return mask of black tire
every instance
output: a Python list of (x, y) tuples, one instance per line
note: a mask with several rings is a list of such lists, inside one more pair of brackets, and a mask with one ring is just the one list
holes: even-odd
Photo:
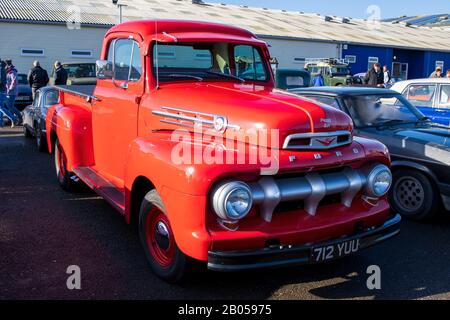
[(66, 163), (66, 156), (58, 140), (56, 140), (54, 150), (55, 164), (57, 179), (61, 187), (66, 191), (71, 192), (76, 191), (76, 182), (73, 180), (74, 174), (67, 170)]
[[(139, 236), (148, 261), (152, 270), (157, 276), (166, 281), (172, 283), (179, 282), (184, 276), (187, 269), (188, 257), (180, 251), (174, 239), (164, 205), (159, 195), (156, 190), (151, 190), (145, 197), (141, 205), (139, 216)], [(160, 229), (160, 223), (164, 226)], [(163, 233), (167, 232), (167, 238)]]
[(432, 219), (439, 211), (441, 204), (438, 191), (433, 182), (425, 175), (419, 171), (408, 169), (401, 169), (394, 172), (393, 177), (393, 185), (390, 191), (389, 196), (391, 204), (394, 210), (406, 218), (417, 221), (426, 221)]
[(23, 130), (23, 134), (25, 138), (31, 138), (32, 136), (31, 134), (25, 125), (23, 125), (22, 130)]
[(35, 131), (35, 134), (36, 144), (39, 152), (48, 152), (47, 144), (46, 140), (46, 136), (44, 135), (39, 127), (37, 127)]

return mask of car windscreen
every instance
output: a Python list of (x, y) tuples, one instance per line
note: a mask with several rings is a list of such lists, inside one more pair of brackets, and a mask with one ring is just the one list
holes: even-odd
[(161, 43), (153, 46), (153, 70), (155, 75), (158, 75), (160, 82), (182, 80), (200, 81), (213, 79), (241, 81), (249, 80), (256, 81), (264, 81), (268, 80), (268, 74), (266, 66), (259, 48), (251, 45), (237, 45), (229, 43), (217, 42), (219, 43)]
[(96, 77), (96, 72), (95, 68), (96, 68), (95, 64), (89, 63), (85, 63), (87, 64), (64, 64), (63, 67), (68, 73), (68, 77), (73, 78), (85, 78)]
[(28, 85), (28, 82), (27, 75), (23, 74), (18, 74), (17, 79), (18, 77), (18, 83), (22, 85)]
[(391, 123), (411, 123), (416, 122), (425, 118), (425, 116), (413, 106), (404, 98), (399, 94), (383, 94), (379, 95), (375, 94), (369, 95), (358, 95), (348, 96), (343, 98), (345, 104), (354, 122), (357, 127), (365, 127), (376, 126)]

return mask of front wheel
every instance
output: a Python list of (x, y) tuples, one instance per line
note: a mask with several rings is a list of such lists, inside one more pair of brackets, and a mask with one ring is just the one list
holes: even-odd
[(434, 185), (427, 176), (418, 171), (406, 169), (402, 169), (394, 172), (394, 182), (389, 195), (391, 204), (394, 210), (395, 210), (406, 218), (418, 221), (425, 221), (434, 217), (439, 210), (440, 206), (439, 194)]
[(39, 152), (47, 152), (48, 150), (46, 140), (46, 136), (43, 134), (41, 129), (39, 128), (37, 128), (35, 134), (36, 144)]
[(74, 174), (70, 172), (67, 168), (67, 159), (65, 154), (58, 140), (56, 140), (55, 145), (55, 149), (54, 153), (55, 157), (55, 165), (56, 169), (57, 179), (61, 187), (66, 191), (71, 192), (75, 190), (75, 181), (73, 180)]
[(185, 273), (188, 258), (180, 251), (175, 241), (173, 232), (162, 201), (156, 190), (151, 190), (145, 197), (141, 205), (139, 217), (139, 236), (151, 268), (156, 275), (164, 280), (172, 283), (181, 280)]

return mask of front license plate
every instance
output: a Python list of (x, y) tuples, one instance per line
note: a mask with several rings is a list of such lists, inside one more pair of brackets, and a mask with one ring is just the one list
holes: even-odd
[(311, 256), (312, 262), (318, 263), (328, 261), (342, 257), (350, 255), (357, 252), (360, 247), (360, 239), (354, 239), (331, 245), (319, 247), (314, 247), (311, 252)]

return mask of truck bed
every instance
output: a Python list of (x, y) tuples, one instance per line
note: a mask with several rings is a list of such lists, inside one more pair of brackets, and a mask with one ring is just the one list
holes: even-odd
[(81, 97), (85, 97), (87, 98), (92, 97), (95, 89), (96, 85), (73, 85), (69, 86), (65, 85), (61, 85), (57, 86), (53, 86), (57, 89), (67, 93), (76, 95)]

